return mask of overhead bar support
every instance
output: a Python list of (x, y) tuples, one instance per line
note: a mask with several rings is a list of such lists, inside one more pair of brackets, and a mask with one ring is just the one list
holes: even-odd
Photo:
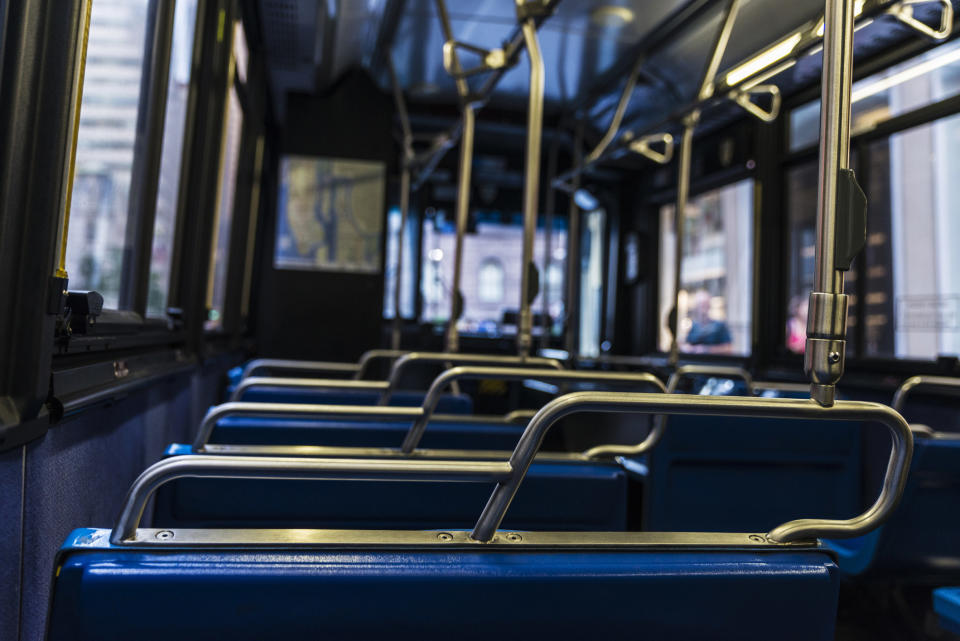
[(839, 202), (842, 191), (860, 190), (849, 166), (850, 126), (854, 21), (854, 0), (826, 0), (825, 5), (820, 135), (816, 256), (814, 286), (810, 294), (804, 369), (811, 380), (811, 398), (826, 407), (834, 405), (836, 384), (843, 375), (848, 298), (843, 292), (843, 272), (850, 267), (839, 255), (842, 244), (849, 244), (851, 236), (859, 236), (859, 250), (865, 239), (865, 216), (859, 231), (852, 230), (850, 206)]
[(523, 210), (524, 220), (522, 255), (521, 295), (517, 343), (520, 356), (529, 356), (532, 340), (532, 301), (538, 295), (539, 279), (533, 256), (538, 207), (538, 200), (540, 184), (540, 159), (543, 121), (544, 87), (544, 67), (536, 30), (537, 24), (533, 16), (523, 18), (524, 10), (529, 1), (517, 0), (518, 15), (523, 19), (522, 30), (530, 62), (528, 116), (528, 125), (526, 145), (526, 163)]

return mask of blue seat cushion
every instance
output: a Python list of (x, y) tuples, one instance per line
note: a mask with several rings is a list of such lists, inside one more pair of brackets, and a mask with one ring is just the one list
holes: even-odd
[[(141, 551), (73, 545), (70, 540), (60, 556), (51, 604), (49, 640), (136, 638), (140, 640), (201, 639), (501, 639), (614, 639), (618, 638), (812, 641), (833, 639), (838, 583), (833, 561), (824, 552), (689, 551), (535, 551), (531, 550), (433, 551), (327, 551), (264, 549), (235, 551), (187, 550)], [(83, 529), (70, 537), (97, 537)]]
[[(245, 390), (238, 400), (249, 402), (304, 404), (355, 405), (377, 405), (382, 394), (375, 390), (333, 389), (311, 389), (265, 386)], [(444, 394), (440, 397), (435, 412), (442, 414), (470, 414), (474, 411), (472, 399), (467, 395)], [(415, 407), (422, 405), (425, 393), (417, 391), (396, 391), (390, 398), (390, 406)], [(233, 391), (228, 390), (228, 397)]]
[[(400, 447), (411, 425), (411, 421), (356, 421), (279, 418), (227, 417), (219, 421), (210, 439), (211, 443), (255, 445), (319, 445), (345, 447)], [(423, 435), (418, 447), (429, 449), (464, 449), (513, 450), (516, 446), (524, 426), (516, 424), (491, 424), (464, 422), (447, 422), (431, 421)]]
[(940, 588), (933, 591), (933, 606), (942, 628), (954, 634), (960, 635), (960, 587), (952, 587), (948, 588)]
[[(200, 528), (275, 528), (279, 527), (357, 529), (433, 529), (444, 528), (467, 529), (474, 525), (492, 491), (492, 484), (392, 480), (378, 481), (333, 480), (329, 481), (224, 479), (177, 479), (161, 487), (156, 494), (154, 524), (158, 527)], [(526, 530), (577, 530), (624, 531), (627, 523), (628, 491), (627, 475), (614, 464), (554, 463), (534, 463), (530, 469), (507, 514), (503, 527)], [(181, 446), (174, 452), (182, 454), (187, 451)]]

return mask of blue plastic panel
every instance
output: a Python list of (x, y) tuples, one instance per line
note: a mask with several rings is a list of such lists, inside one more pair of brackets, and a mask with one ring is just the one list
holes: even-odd
[[(62, 555), (53, 598), (49, 640), (120, 638), (153, 639), (446, 639), (679, 639), (815, 641), (833, 639), (838, 585), (835, 567), (827, 555), (819, 552), (600, 552), (578, 551), (549, 552), (481, 550), (474, 552), (389, 551), (173, 551), (153, 552), (74, 546), (70, 540)], [(73, 536), (89, 539), (90, 531), (76, 531)]]
[(940, 582), (949, 577), (955, 579), (960, 576), (960, 473), (960, 440), (942, 440), (919, 438), (915, 440), (913, 458), (907, 484), (900, 505), (889, 521), (877, 531), (859, 540), (829, 542), (837, 550), (841, 569), (847, 574), (868, 574), (873, 577), (886, 576), (902, 582)]
[[(179, 479), (162, 486), (156, 496), (153, 524), (158, 527), (345, 528), (404, 529), (469, 529), (475, 524), (493, 489), (493, 484), (386, 480), (382, 481), (330, 481), (206, 479)], [(627, 523), (627, 476), (616, 464), (538, 463), (532, 466), (506, 516), (504, 528), (519, 529), (624, 531)], [(181, 447), (174, 452), (183, 454), (189, 451)]]
[(860, 482), (860, 425), (848, 422), (797, 420), (778, 420), (713, 417), (671, 416), (662, 439), (648, 455), (649, 479), (645, 486), (644, 529), (655, 531), (767, 531), (786, 521), (803, 517), (849, 518), (861, 513)]
[(939, 622), (944, 629), (954, 634), (960, 635), (960, 587), (953, 587), (951, 588), (940, 588), (933, 591), (933, 602), (934, 610), (938, 616)]

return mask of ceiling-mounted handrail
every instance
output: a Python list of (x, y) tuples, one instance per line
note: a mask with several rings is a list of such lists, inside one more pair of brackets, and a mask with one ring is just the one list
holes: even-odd
[[(502, 47), (503, 57), (503, 64), (490, 70), (486, 79), (478, 90), (469, 93), (471, 103), (474, 109), (474, 116), (487, 103), (496, 87), (507, 71), (516, 65), (525, 46), (522, 28), (519, 24)], [(462, 123), (459, 119), (454, 125), (436, 137), (436, 142), (426, 154), (418, 156), (417, 164), (420, 168), (413, 180), (413, 190), (419, 189), (428, 179), (444, 156), (459, 140), (462, 134)], [(533, 19), (537, 28), (552, 15), (560, 0), (536, 0), (543, 10), (537, 12)], [(453, 41), (453, 38), (445, 38), (445, 41)], [(488, 70), (482, 70), (475, 73), (479, 74)]]
[[(697, 98), (679, 108), (657, 123), (638, 131), (627, 131), (595, 158), (559, 175), (552, 183), (553, 188), (568, 192), (572, 176), (584, 173), (593, 167), (620, 157), (627, 152), (628, 141), (623, 137), (632, 132), (636, 137), (660, 131), (674, 123), (683, 123), (690, 115), (729, 100), (734, 100), (752, 115), (766, 122), (774, 120), (773, 112), (747, 106), (735, 100), (741, 93), (759, 86), (778, 73), (792, 66), (800, 58), (820, 45), (823, 34), (823, 18), (818, 18), (807, 23), (729, 69), (716, 79), (712, 94), (705, 98)], [(855, 17), (860, 25), (887, 13), (926, 36), (939, 40), (949, 37), (952, 32), (953, 8), (949, 0), (865, 0)], [(913, 18), (912, 6), (909, 10), (901, 9), (905, 5), (921, 4), (938, 1), (943, 8), (939, 27), (935, 29)]]
[[(733, 102), (763, 122), (770, 123), (774, 122), (779, 116), (781, 105), (781, 94), (778, 86), (770, 84), (753, 86), (748, 89), (734, 89), (728, 94)], [(768, 95), (772, 101), (769, 109), (764, 109), (754, 102), (754, 98), (760, 95)]]
[[(943, 40), (950, 36), (952, 32), (954, 11), (951, 0), (901, 0), (901, 2), (890, 8), (887, 12), (901, 22), (917, 31), (923, 35), (935, 40)], [(941, 6), (940, 25), (935, 29), (914, 17), (913, 12), (913, 6), (919, 4), (924, 4), (936, 2)]]

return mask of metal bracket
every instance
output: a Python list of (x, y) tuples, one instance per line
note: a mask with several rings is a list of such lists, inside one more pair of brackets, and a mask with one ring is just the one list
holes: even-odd
[[(489, 50), (466, 43), (451, 40), (444, 43), (443, 48), (443, 65), (448, 74), (457, 79), (463, 79), (481, 73), (501, 69), (507, 66), (506, 52), (501, 48)], [(457, 71), (457, 49), (463, 49), (481, 57), (482, 63), (476, 66)]]
[[(935, 40), (943, 40), (951, 35), (953, 24), (953, 8), (951, 0), (903, 0), (885, 12), (904, 24), (924, 35)], [(935, 1), (941, 6), (940, 24), (936, 30), (913, 16), (913, 5), (930, 3)]]
[(843, 271), (848, 271), (853, 260), (864, 247), (866, 240), (866, 230), (867, 200), (855, 177), (853, 170), (849, 169), (840, 169), (837, 186), (834, 258), (836, 269)]
[[(779, 88), (775, 85), (759, 85), (746, 89), (735, 89), (728, 94), (730, 99), (749, 113), (764, 122), (769, 123), (775, 121), (779, 116), (781, 104), (781, 94)], [(764, 95), (769, 96), (771, 100), (770, 109), (764, 109), (755, 102), (753, 98)]]
[[(668, 133), (660, 133), (643, 136), (635, 140), (631, 140), (633, 134), (631, 133), (624, 136), (624, 140), (628, 142), (628, 147), (630, 151), (641, 155), (659, 164), (665, 165), (671, 162), (673, 156), (674, 146), (674, 140), (672, 135)], [(650, 145), (662, 144), (664, 147), (662, 152), (655, 151)]]
[(555, 3), (550, 0), (516, 0), (516, 12), (518, 22), (522, 23), (530, 18), (541, 18), (549, 15), (553, 10)]

